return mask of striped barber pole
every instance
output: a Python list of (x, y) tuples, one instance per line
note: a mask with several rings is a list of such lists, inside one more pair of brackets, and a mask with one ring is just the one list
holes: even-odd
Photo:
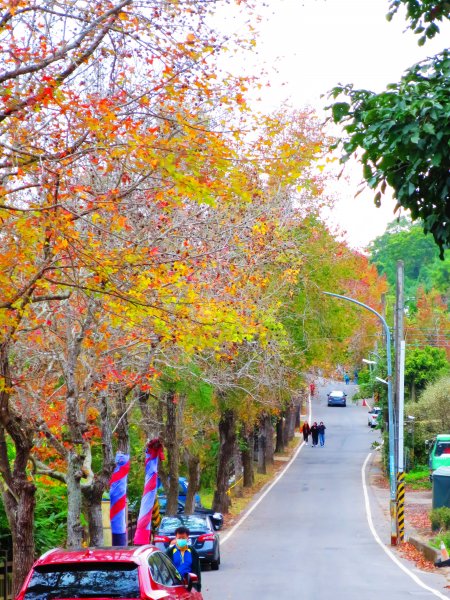
[(157, 476), (158, 463), (158, 459), (164, 460), (163, 447), (159, 439), (153, 439), (147, 445), (145, 452), (145, 480), (144, 487), (134, 540), (134, 545), (142, 545), (150, 543), (150, 538), (152, 519), (152, 513), (156, 495), (158, 474)]
[(116, 466), (110, 480), (110, 517), (112, 537), (112, 546), (127, 546), (127, 524), (126, 515), (127, 493), (127, 481), (130, 465), (130, 459), (129, 455), (121, 452), (117, 452), (115, 460)]

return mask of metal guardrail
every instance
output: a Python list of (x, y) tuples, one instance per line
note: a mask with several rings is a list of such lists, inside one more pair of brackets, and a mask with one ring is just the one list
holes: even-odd
[(0, 550), (0, 598), (4, 600), (12, 600), (12, 562), (5, 559), (5, 555), (1, 556), (2, 552)]
[(229, 497), (230, 495), (231, 497), (233, 488), (243, 483), (243, 476), (241, 476), (238, 480), (233, 483), (228, 489), (226, 493)]

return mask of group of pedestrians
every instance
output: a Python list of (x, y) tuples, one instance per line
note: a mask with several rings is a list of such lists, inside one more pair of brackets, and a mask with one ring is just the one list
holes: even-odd
[(325, 444), (325, 433), (326, 427), (322, 420), (318, 425), (315, 421), (310, 427), (307, 421), (304, 421), (301, 429), (303, 436), (304, 441), (307, 446), (310, 434), (311, 436), (311, 444), (314, 449), (319, 443), (322, 448)]

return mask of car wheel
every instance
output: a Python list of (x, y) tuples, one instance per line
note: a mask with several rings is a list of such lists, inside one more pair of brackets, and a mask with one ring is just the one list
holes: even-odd
[(215, 570), (215, 571), (219, 570), (220, 562), (220, 552), (219, 552), (217, 560), (211, 561), (210, 566), (211, 566), (211, 570)]

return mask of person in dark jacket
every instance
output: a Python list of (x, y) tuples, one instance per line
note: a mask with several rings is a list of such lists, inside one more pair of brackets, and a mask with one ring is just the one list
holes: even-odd
[(319, 428), (318, 427), (317, 422), (314, 422), (310, 429), (311, 433), (312, 441), (312, 447), (316, 447), (318, 443), (319, 432)]
[(193, 586), (199, 591), (201, 591), (201, 569), (200, 560), (197, 552), (193, 547), (188, 545), (189, 537), (189, 528), (180, 525), (175, 531), (175, 540), (174, 544), (170, 546), (166, 553), (183, 578), (183, 580), (188, 573), (193, 573), (197, 575), (199, 581)]
[(311, 432), (310, 427), (307, 421), (304, 421), (301, 430), (305, 444), (306, 445), (308, 445), (308, 440), (310, 433)]
[(326, 427), (322, 421), (321, 421), (318, 426), (318, 439), (319, 437), (320, 446), (323, 447), (325, 443), (325, 431)]

